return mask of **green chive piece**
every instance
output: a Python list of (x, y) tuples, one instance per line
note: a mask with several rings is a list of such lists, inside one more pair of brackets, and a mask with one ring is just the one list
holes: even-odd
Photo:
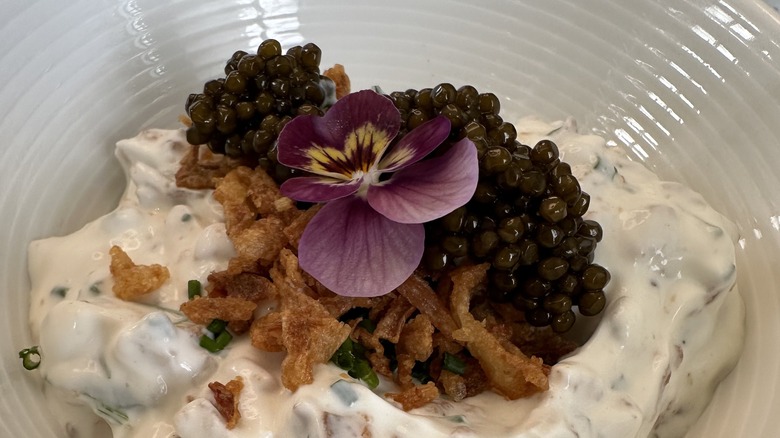
[(335, 364), (341, 369), (349, 371), (354, 365), (355, 359), (354, 348), (354, 344), (351, 338), (347, 337), (347, 338), (331, 357), (331, 361)]
[(373, 389), (377, 387), (379, 383), (379, 378), (365, 357), (365, 347), (361, 344), (353, 341), (348, 337), (336, 351), (330, 360), (340, 368), (348, 372), (351, 377), (363, 381), (369, 388)]
[(61, 286), (58, 286), (51, 289), (51, 295), (60, 296), (58, 297), (64, 298), (68, 292), (69, 288)]
[(90, 292), (94, 294), (94, 295), (98, 295), (101, 294), (101, 290), (99, 286), (102, 283), (99, 281), (97, 282), (92, 284), (89, 288)]
[(215, 339), (216, 346), (220, 349), (218, 350), (223, 350), (229, 343), (232, 339), (232, 335), (226, 330), (225, 330), (220, 333), (219, 334)]
[(353, 368), (355, 363), (356, 359), (354, 355), (351, 351), (342, 350), (338, 350), (333, 358), (333, 362), (340, 368), (347, 371)]
[(121, 410), (104, 405), (103, 405), (97, 409), (99, 413), (103, 414), (114, 422), (119, 424), (123, 424), (129, 420), (129, 416)]
[(355, 342), (356, 343), (353, 343), (352, 351), (355, 357), (364, 358), (366, 357), (366, 353), (367, 353), (365, 346), (359, 343)]
[(456, 374), (461, 375), (465, 373), (466, 369), (466, 365), (464, 361), (457, 357), (445, 352), (444, 354), (442, 367), (446, 370)]
[(187, 285), (188, 289), (188, 296), (189, 300), (191, 300), (195, 298), (195, 296), (200, 296), (201, 294), (201, 285), (200, 281), (196, 280), (189, 280)]
[(192, 215), (188, 213), (186, 213), (181, 216), (181, 221), (183, 222), (187, 222), (191, 220), (192, 219)]
[(372, 389), (376, 388), (379, 382), (378, 377), (375, 372), (371, 367), (370, 363), (366, 360), (358, 360), (355, 365), (348, 373), (352, 377), (362, 380), (368, 387)]
[(215, 353), (219, 351), (219, 349), (216, 344), (216, 341), (210, 337), (204, 334), (200, 337), (199, 345), (203, 348), (212, 353)]
[(209, 331), (215, 335), (215, 337), (224, 331), (227, 325), (226, 321), (218, 319), (215, 319), (205, 328)]
[(367, 318), (365, 318), (358, 323), (358, 327), (361, 327), (368, 331), (368, 332), (373, 334), (376, 328), (376, 324), (371, 320)]
[(416, 362), (413, 367), (411, 375), (423, 384), (425, 384), (432, 380), (430, 376), (430, 370), (431, 358), (426, 361), (422, 362)]
[(229, 343), (232, 339), (232, 335), (226, 330), (218, 334), (216, 338), (212, 338), (205, 334), (201, 336), (199, 344), (201, 347), (212, 353), (218, 352), (224, 349)]
[(354, 351), (356, 345), (350, 337), (347, 337), (340, 347), (338, 348), (341, 350), (345, 351), (350, 352)]
[(374, 389), (378, 386), (379, 382), (379, 379), (376, 373), (372, 368), (369, 373), (361, 379), (370, 389)]
[(351, 371), (354, 373), (354, 377), (358, 378), (362, 380), (363, 378), (367, 376), (373, 371), (368, 361), (366, 360), (358, 360), (355, 364)]
[(19, 352), (19, 356), (22, 360), (23, 367), (27, 370), (33, 370), (39, 367), (41, 361), (41, 357), (37, 346), (32, 346), (24, 349)]

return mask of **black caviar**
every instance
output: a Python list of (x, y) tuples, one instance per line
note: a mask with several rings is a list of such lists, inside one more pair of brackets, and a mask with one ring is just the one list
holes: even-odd
[(590, 196), (582, 190), (569, 165), (560, 161), (558, 148), (552, 141), (544, 140), (531, 147), (518, 142), (516, 128), (500, 116), (500, 100), (493, 93), (480, 93), (472, 86), (466, 85), (458, 88), (444, 82), (432, 88), (392, 92), (389, 96), (401, 113), (402, 123), (401, 135), (437, 115), (445, 115), (451, 122), (450, 142), (467, 137), (477, 146), (480, 177), (476, 192), (467, 204), (442, 218), (426, 224), (426, 249), (422, 265), (433, 275), (464, 263), (490, 262), (488, 296), (492, 301), (510, 303), (525, 312), (526, 320), (536, 326), (550, 326), (557, 332), (569, 331), (575, 321), (574, 306), (584, 315), (596, 315), (604, 309), (605, 301), (603, 289), (610, 279), (609, 271), (593, 262), (595, 246), (602, 239), (602, 229), (596, 221), (582, 219), (589, 206)]
[(323, 114), (329, 104), (333, 103), (335, 87), (331, 80), (320, 74), (321, 49), (315, 44), (311, 43), (290, 48), (285, 54), (278, 40), (268, 39), (260, 44), (255, 54), (239, 51), (235, 52), (225, 66), (225, 77), (206, 82), (202, 93), (190, 95), (184, 107), (193, 124), (186, 132), (188, 142), (192, 144), (206, 144), (214, 152), (255, 160), (279, 182), (288, 178), (294, 171), (277, 163), (275, 146), (276, 140), (284, 125), (297, 115), (308, 114)]

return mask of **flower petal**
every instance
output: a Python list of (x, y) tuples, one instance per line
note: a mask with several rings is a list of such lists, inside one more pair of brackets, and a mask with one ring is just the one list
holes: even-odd
[(280, 190), (283, 195), (298, 201), (317, 203), (331, 201), (346, 196), (354, 194), (359, 189), (362, 179), (345, 181), (324, 177), (296, 177), (286, 181), (281, 185)]
[(369, 186), (367, 194), (368, 202), (373, 208), (389, 219), (402, 223), (424, 223), (443, 216), (468, 202), (475, 190), (478, 180), (478, 160), (475, 146), (469, 139), (465, 138), (455, 144), (443, 156), (419, 162), (397, 172), (386, 183)]
[(367, 172), (382, 156), (392, 140), (397, 135), (400, 125), (400, 114), (390, 99), (370, 90), (366, 90), (350, 94), (337, 101), (324, 116), (298, 116), (285, 125), (278, 138), (278, 161), (284, 165), (321, 175), (344, 179), (352, 179), (352, 175), (357, 171)]
[[(296, 117), (286, 124), (278, 136), (277, 145), (277, 158), (280, 163), (289, 167), (303, 170), (324, 176), (346, 179), (342, 172), (333, 172), (312, 160), (311, 153), (330, 147), (335, 148), (342, 144), (332, 138), (331, 134), (325, 129), (324, 117), (306, 115)], [(331, 154), (338, 155), (338, 149)]]
[(422, 224), (401, 224), (390, 220), (373, 210), (363, 199), (356, 197), (347, 197), (330, 202), (321, 209), (306, 227), (299, 244), (299, 258), (301, 267), (325, 286), (340, 295), (369, 297), (383, 295), (395, 289), (412, 274), (421, 260), (424, 248), (424, 229)]
[(379, 164), (378, 168), (384, 172), (390, 172), (401, 169), (419, 161), (430, 153), (440, 145), (449, 136), (451, 123), (445, 116), (439, 115), (414, 129), (402, 138), (382, 159)]

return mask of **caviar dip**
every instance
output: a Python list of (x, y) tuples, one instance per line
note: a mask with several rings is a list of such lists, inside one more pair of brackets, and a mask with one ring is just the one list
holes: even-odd
[[(582, 345), (550, 368), (549, 391), (512, 401), (488, 391), (455, 403), (443, 397), (407, 413), (383, 397), (394, 385), (382, 379), (373, 390), (330, 363), (316, 366), (314, 382), (291, 393), (280, 385), (280, 354), (258, 352), (245, 337), (235, 339), (219, 354), (203, 349), (178, 308), (188, 298), (185, 286), (192, 279), (205, 284), (209, 273), (224, 269), (235, 251), (226, 234), (223, 212), (210, 191), (177, 188), (174, 176), (191, 143), (208, 144), (213, 150), (261, 165), (280, 183), (294, 174), (275, 160), (274, 140), (295, 115), (322, 113), (332, 104), (333, 83), (319, 74), (319, 49), (310, 44), (283, 54), (278, 43), (265, 41), (256, 54), (237, 53), (228, 63), (225, 78), (207, 83), (202, 93), (190, 97), (186, 106), (194, 127), (187, 130), (150, 130), (118, 143), (116, 153), (129, 182), (117, 209), (71, 235), (35, 241), (29, 247), (29, 265), (32, 288), (30, 322), (41, 360), (39, 369), (53, 413), (61, 420), (64, 436), (166, 437), (345, 436), (596, 436), (613, 437), (682, 436), (706, 406), (716, 386), (737, 361), (743, 337), (743, 306), (735, 285), (734, 228), (696, 193), (676, 183), (663, 181), (595, 136), (579, 134), (573, 120), (549, 123), (531, 118), (508, 124), (499, 114), (499, 98), (469, 86), (438, 85), (429, 89), (398, 91), (388, 95), (403, 117), (401, 135), (439, 114), (451, 120), (450, 143), (466, 137), (475, 143), (480, 159), (480, 181), (471, 202), (426, 226), (426, 247), (421, 266), (431, 283), (458, 264), (489, 262), (489, 300), (512, 304), (532, 324), (577, 338)], [(138, 263), (167, 265), (171, 278), (147, 299), (128, 303), (113, 296), (107, 249), (118, 244)], [(238, 375), (245, 382), (238, 405), (242, 420), (230, 430), (214, 405), (208, 382), (231, 380)]]

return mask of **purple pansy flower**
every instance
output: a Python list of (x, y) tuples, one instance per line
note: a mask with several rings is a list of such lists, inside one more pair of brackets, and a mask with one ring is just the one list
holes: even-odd
[[(367, 89), (342, 98), (323, 116), (298, 116), (285, 126), (278, 138), (278, 161), (284, 165), (309, 172), (314, 176), (292, 178), (282, 184), (281, 191), (286, 196), (299, 201), (326, 203), (306, 227), (299, 243), (300, 266), (329, 289), (341, 295), (366, 297), (383, 295), (395, 289), (413, 273), (421, 260), (424, 248), (424, 223), (443, 216), (466, 203), (474, 193), (478, 179), (477, 148), (465, 137), (440, 156), (420, 162), (449, 136), (451, 122), (441, 115), (415, 128), (389, 148), (400, 127), (400, 113), (388, 98)], [(390, 179), (379, 177), (392, 172)]]

